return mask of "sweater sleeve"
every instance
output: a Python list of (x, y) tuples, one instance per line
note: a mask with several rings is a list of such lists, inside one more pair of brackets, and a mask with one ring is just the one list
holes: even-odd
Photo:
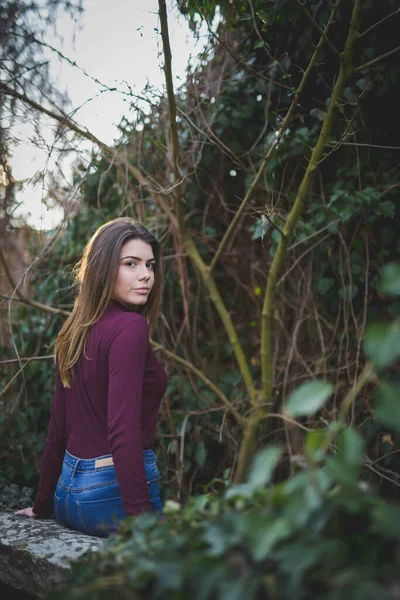
[(53, 396), (49, 428), (42, 459), (40, 480), (38, 491), (33, 509), (33, 512), (42, 518), (47, 518), (51, 516), (53, 512), (53, 496), (62, 467), (66, 444), (65, 407), (65, 389), (62, 383), (57, 364), (56, 367), (56, 382), (55, 391)]
[(136, 515), (144, 511), (152, 511), (144, 464), (141, 425), (142, 393), (146, 356), (149, 343), (149, 329), (147, 321), (142, 317), (136, 317), (125, 323), (112, 337), (109, 348), (108, 426), (108, 438), (126, 515)]

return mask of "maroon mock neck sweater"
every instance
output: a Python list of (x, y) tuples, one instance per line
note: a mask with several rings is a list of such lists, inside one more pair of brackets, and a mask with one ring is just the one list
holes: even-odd
[(71, 388), (64, 388), (56, 367), (56, 385), (52, 404), (50, 424), (42, 460), (39, 488), (33, 510), (39, 517), (49, 517), (53, 511), (53, 496), (61, 471), (65, 450), (77, 457), (85, 459), (112, 454), (126, 515), (136, 515), (147, 510), (152, 510), (146, 478), (142, 450), (151, 448), (154, 443), (159, 406), (167, 384), (167, 375), (154, 354), (149, 343), (149, 327), (145, 318), (131, 311), (118, 301), (112, 300), (103, 315), (90, 329), (85, 350), (74, 367)]

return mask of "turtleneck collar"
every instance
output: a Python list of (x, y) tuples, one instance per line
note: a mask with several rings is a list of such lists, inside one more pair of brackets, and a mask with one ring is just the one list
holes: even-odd
[(110, 301), (109, 306), (111, 306), (117, 308), (124, 311), (125, 312), (135, 312), (132, 306), (132, 308), (131, 308), (118, 300), (117, 300), (113, 298)]

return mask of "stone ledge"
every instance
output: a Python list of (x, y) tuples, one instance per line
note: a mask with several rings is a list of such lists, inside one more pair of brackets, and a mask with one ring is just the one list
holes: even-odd
[(50, 590), (64, 581), (70, 569), (70, 561), (74, 561), (88, 551), (96, 551), (103, 542), (102, 539), (64, 528), (53, 519), (35, 519), (16, 515), (12, 512), (0, 510), (0, 581), (13, 587), (42, 597)]

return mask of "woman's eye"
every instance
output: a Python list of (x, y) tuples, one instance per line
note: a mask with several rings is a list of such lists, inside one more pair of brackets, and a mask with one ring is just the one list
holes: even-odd
[(148, 263), (147, 266), (149, 268), (154, 269), (155, 267), (155, 263)]
[(129, 261), (127, 264), (126, 262), (126, 266), (130, 267), (132, 266), (136, 266), (136, 263), (133, 261)]

